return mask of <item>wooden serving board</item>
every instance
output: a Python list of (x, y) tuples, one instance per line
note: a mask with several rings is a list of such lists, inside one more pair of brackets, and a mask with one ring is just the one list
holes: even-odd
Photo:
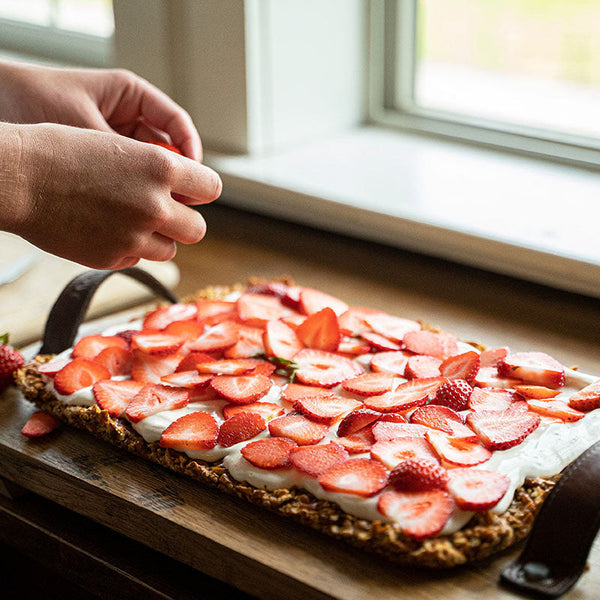
[[(20, 429), (34, 409), (18, 392), (12, 390), (0, 398), (0, 476), (205, 573), (261, 598), (268, 598), (415, 599), (445, 598), (467, 600), (480, 600), (481, 596), (508, 599), (519, 597), (497, 585), (499, 573), (515, 555), (514, 551), (476, 565), (444, 572), (424, 571), (402, 567), (346, 546), (291, 521), (176, 475), (98, 440), (87, 434), (64, 426), (46, 438), (28, 439), (20, 434)], [(592, 600), (597, 597), (600, 566), (600, 545), (597, 541), (591, 559), (592, 569), (565, 598)]]

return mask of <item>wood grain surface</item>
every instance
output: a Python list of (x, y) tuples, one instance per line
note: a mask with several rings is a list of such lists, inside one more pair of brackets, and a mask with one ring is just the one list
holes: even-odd
[[(476, 565), (444, 572), (403, 568), (344, 545), (292, 522), (168, 472), (67, 427), (39, 440), (27, 440), (18, 432), (33, 409), (16, 394), (7, 393), (0, 400), (0, 475), (85, 517), (246, 592), (264, 598), (385, 598), (427, 600), (443, 597), (455, 600), (488, 598), (511, 599), (520, 596), (497, 585), (500, 570), (516, 555), (517, 549)], [(183, 277), (177, 290), (182, 296), (208, 284), (231, 284), (255, 275), (269, 277), (289, 273), (301, 284), (317, 287), (341, 297), (354, 305), (368, 305), (411, 318), (420, 318), (454, 332), (465, 340), (476, 340), (488, 345), (508, 345), (515, 349), (545, 350), (568, 365), (579, 365), (582, 370), (600, 373), (600, 302), (383, 247), (246, 214), (219, 206), (205, 209), (209, 230), (206, 240), (195, 247), (181, 247), (176, 261)], [(597, 540), (590, 561), (591, 568), (565, 597), (571, 600), (595, 600), (600, 588), (600, 544)]]

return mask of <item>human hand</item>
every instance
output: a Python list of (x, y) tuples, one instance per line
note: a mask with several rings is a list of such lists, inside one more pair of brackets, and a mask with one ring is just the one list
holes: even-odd
[(28, 125), (1, 124), (0, 132), (0, 165), (5, 183), (0, 191), (0, 228), (17, 234), (44, 250), (93, 268), (119, 269), (136, 264), (140, 258), (159, 261), (171, 260), (176, 252), (176, 242), (190, 244), (198, 242), (205, 234), (205, 223), (199, 212), (172, 198), (172, 193), (184, 196), (187, 204), (204, 204), (212, 201), (220, 195), (222, 184), (215, 172), (199, 163), (160, 147), (107, 133), (52, 124)]
[(184, 156), (196, 160), (202, 160), (202, 149), (200, 139), (189, 115), (165, 94), (145, 80), (131, 72), (121, 69), (67, 69), (0, 61), (0, 120), (26, 124), (50, 122), (108, 132), (112, 131), (142, 141), (157, 141), (170, 142), (181, 151)]

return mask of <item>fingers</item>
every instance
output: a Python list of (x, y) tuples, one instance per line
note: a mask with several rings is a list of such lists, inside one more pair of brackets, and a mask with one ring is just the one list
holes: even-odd
[(214, 201), (221, 195), (222, 189), (222, 182), (218, 174), (208, 167), (196, 162), (180, 157), (173, 155), (174, 160), (171, 176), (171, 191), (185, 197), (180, 200), (186, 204), (202, 204)]
[(199, 242), (204, 236), (206, 232), (206, 224), (202, 216), (197, 211), (186, 206), (174, 200), (170, 200), (171, 204), (170, 209), (171, 213), (171, 217), (159, 225), (157, 233), (166, 237), (185, 244), (193, 244)]
[(147, 82), (140, 82), (142, 96), (140, 103), (140, 115), (149, 125), (166, 133), (170, 136), (172, 143), (188, 158), (198, 161), (202, 161), (202, 148), (200, 138), (189, 114), (165, 94)]

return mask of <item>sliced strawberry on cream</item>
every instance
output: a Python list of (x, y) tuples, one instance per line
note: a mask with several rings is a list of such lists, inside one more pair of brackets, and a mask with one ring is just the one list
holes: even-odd
[(378, 333), (372, 332), (365, 332), (361, 334), (361, 338), (377, 351), (398, 351), (402, 349), (402, 345)]
[(393, 469), (397, 464), (404, 460), (411, 458), (424, 458), (439, 463), (438, 458), (428, 440), (422, 437), (404, 437), (383, 441), (379, 441), (374, 444), (371, 449), (371, 457), (379, 461), (389, 469)]
[(131, 374), (132, 356), (130, 351), (120, 347), (112, 346), (101, 351), (94, 359), (96, 361), (104, 365), (109, 371), (112, 376), (127, 376)]
[(469, 383), (473, 382), (481, 366), (481, 361), (479, 353), (472, 351), (451, 356), (442, 362), (440, 366), (440, 371), (441, 375), (449, 379), (458, 379), (467, 381)]
[(382, 490), (387, 484), (388, 471), (382, 464), (375, 460), (360, 458), (353, 458), (332, 467), (323, 473), (317, 480), (325, 491), (352, 494), (367, 497), (373, 496)]
[(362, 454), (370, 451), (370, 450), (376, 441), (373, 434), (371, 426), (366, 426), (357, 431), (337, 438), (334, 440), (341, 445), (347, 450), (349, 454)]
[(389, 476), (389, 484), (397, 490), (404, 491), (424, 491), (436, 489), (446, 489), (449, 479), (447, 470), (439, 464), (438, 460), (431, 460), (424, 458), (410, 458), (401, 462), (393, 468)]
[(347, 413), (360, 407), (363, 404), (355, 399), (336, 396), (331, 396), (324, 398), (305, 398), (298, 400), (294, 403), (294, 409), (312, 420), (317, 422), (331, 424)]
[(227, 448), (239, 443), (250, 440), (265, 430), (267, 426), (263, 417), (259, 414), (255, 412), (241, 412), (231, 416), (220, 426), (217, 441), (220, 446)]
[(247, 325), (262, 328), (266, 325), (268, 321), (280, 319), (294, 313), (292, 310), (283, 305), (277, 297), (257, 294), (244, 293), (238, 300), (236, 305), (237, 313), (241, 321)]
[(338, 317), (349, 309), (348, 305), (342, 300), (319, 290), (304, 287), (300, 289), (299, 298), (299, 308), (302, 313), (309, 315), (319, 312), (324, 308), (331, 308)]
[(374, 423), (382, 417), (381, 413), (364, 408), (357, 408), (346, 415), (340, 422), (337, 431), (338, 436), (341, 437), (347, 436), (357, 432), (357, 431)]
[(337, 351), (341, 338), (340, 330), (336, 314), (331, 307), (325, 307), (319, 311), (311, 314), (296, 328), (295, 332), (297, 337), (305, 347), (329, 352), (333, 352)]
[(438, 430), (442, 431), (455, 438), (461, 438), (473, 442), (477, 441), (477, 435), (468, 427), (463, 424), (461, 417), (457, 412), (447, 407), (433, 404), (429, 404), (418, 408), (412, 413), (409, 419), (411, 423), (423, 425)]
[(224, 419), (228, 419), (234, 415), (243, 412), (252, 412), (260, 415), (267, 422), (285, 413), (284, 407), (278, 404), (271, 402), (264, 402), (261, 401), (243, 405), (232, 403), (223, 407), (222, 411)]
[(461, 411), (469, 408), (469, 402), (473, 389), (469, 383), (463, 379), (450, 379), (439, 387), (434, 398), (433, 402), (439, 405), (446, 406), (456, 411)]
[(372, 371), (392, 374), (400, 377), (404, 376), (405, 369), (410, 355), (402, 351), (392, 351), (388, 352), (383, 352), (375, 354), (370, 361), (370, 367)]
[(269, 422), (268, 426), (271, 436), (276, 437), (283, 437), (291, 439), (299, 445), (311, 445), (320, 442), (327, 434), (329, 430), (329, 425), (312, 421), (301, 414), (292, 412), (277, 418)]
[(290, 457), (290, 462), (295, 468), (311, 477), (317, 478), (331, 468), (347, 461), (350, 457), (349, 453), (340, 445), (333, 442), (328, 444), (322, 444), (306, 446), (299, 446), (291, 450)]
[(263, 339), (264, 350), (267, 356), (274, 357), (279, 357), (288, 360), (292, 360), (297, 353), (305, 347), (297, 336), (295, 330), (281, 320), (273, 320), (266, 323)]
[(131, 376), (133, 380), (148, 383), (161, 383), (161, 377), (174, 372), (182, 360), (182, 356), (178, 354), (166, 355), (151, 355), (139, 350), (133, 350), (132, 355)]
[(418, 354), (433, 356), (443, 360), (458, 353), (458, 347), (456, 337), (451, 334), (445, 333), (440, 333), (427, 330), (417, 330), (415, 331), (410, 331), (404, 335), (403, 342), (406, 349), (413, 353)]
[(345, 380), (342, 384), (343, 389), (349, 392), (362, 396), (367, 396), (380, 395), (391, 390), (394, 382), (394, 378), (393, 374), (382, 372), (370, 372)]
[(492, 456), (492, 452), (480, 443), (461, 438), (455, 438), (440, 431), (430, 429), (427, 434), (427, 438), (440, 460), (447, 465), (452, 466), (471, 467), (488, 461)]
[(528, 399), (527, 403), (529, 410), (545, 417), (557, 418), (565, 422), (574, 422), (582, 419), (585, 415), (585, 413), (570, 407), (566, 402), (556, 399), (543, 400), (537, 399)]
[(510, 487), (510, 479), (506, 475), (492, 471), (481, 469), (457, 468), (448, 470), (449, 479), (447, 487), (456, 504), (461, 510), (470, 511), (485, 511), (490, 509), (500, 501)]
[(150, 329), (163, 330), (171, 323), (177, 321), (183, 321), (195, 319), (197, 315), (197, 307), (193, 304), (176, 303), (165, 307), (160, 307), (149, 313), (145, 318), (143, 322), (143, 329)]
[(72, 352), (72, 356), (75, 358), (79, 358), (94, 359), (103, 349), (110, 347), (118, 347), (127, 350), (128, 348), (128, 343), (123, 337), (119, 336), (90, 335), (82, 338), (74, 345)]
[(329, 388), (338, 385), (347, 379), (358, 375), (362, 373), (363, 369), (357, 364), (350, 359), (343, 357), (331, 352), (326, 352), (321, 350), (303, 349), (294, 356), (294, 361), (298, 366), (296, 373), (296, 378), (301, 382), (310, 385), (319, 386)]
[(574, 409), (586, 412), (600, 408), (600, 378), (598, 380), (585, 387), (572, 395), (569, 401), (569, 406)]
[(446, 524), (452, 513), (454, 506), (451, 496), (445, 491), (438, 489), (420, 492), (392, 491), (383, 492), (378, 501), (378, 509), (381, 514), (396, 522), (407, 536), (419, 540), (434, 537), (440, 533)]
[(239, 404), (247, 404), (255, 402), (267, 394), (272, 386), (271, 380), (264, 375), (220, 375), (213, 378), (210, 383), (213, 389), (221, 396), (231, 402)]
[(177, 409), (186, 406), (189, 402), (189, 394), (187, 390), (164, 385), (148, 384), (141, 388), (131, 401), (126, 410), (126, 415), (132, 422), (136, 423), (150, 416), (162, 411)]
[(366, 316), (366, 322), (374, 332), (389, 339), (393, 342), (400, 344), (403, 342), (404, 337), (408, 332), (421, 330), (421, 326), (418, 322), (384, 313), (377, 313)]
[(523, 413), (509, 410), (503, 413), (470, 413), (467, 417), (467, 423), (477, 434), (483, 445), (490, 450), (503, 450), (518, 445), (540, 425), (540, 416), (530, 412)]
[(430, 428), (421, 424), (393, 421), (395, 422), (385, 421), (381, 418), (373, 427), (373, 435), (377, 441), (383, 441), (407, 437), (420, 437), (425, 438)]
[(171, 423), (163, 432), (160, 439), (160, 446), (170, 448), (181, 450), (210, 450), (216, 446), (218, 433), (218, 426), (216, 420), (208, 413), (204, 411), (197, 411), (183, 416)]
[(188, 344), (188, 350), (195, 351), (208, 352), (226, 349), (236, 344), (239, 340), (239, 330), (236, 323), (232, 321), (225, 321), (206, 329), (196, 340)]
[(132, 349), (137, 349), (143, 352), (154, 355), (166, 355), (175, 353), (183, 344), (185, 340), (178, 336), (166, 333), (147, 333), (143, 331), (138, 334), (133, 336), (131, 345)]
[(125, 411), (132, 400), (144, 386), (143, 383), (130, 380), (102, 380), (94, 384), (92, 388), (96, 403), (100, 408), (107, 411), (111, 417), (119, 417), (124, 415)]
[(290, 456), (292, 449), (297, 447), (297, 444), (291, 439), (279, 437), (273, 437), (250, 442), (240, 450), (244, 459), (254, 466), (263, 469), (283, 469), (291, 467)]
[(248, 359), (233, 359), (213, 360), (197, 363), (195, 366), (196, 370), (200, 373), (220, 375), (239, 375), (246, 374), (251, 371), (264, 362), (263, 360), (247, 358)]
[(161, 382), (178, 387), (189, 388), (201, 388), (206, 386), (210, 382), (214, 375), (206, 374), (200, 374), (195, 370), (191, 370), (189, 371), (178, 371), (161, 377)]
[(441, 375), (440, 368), (442, 363), (441, 359), (432, 356), (422, 355), (417, 355), (409, 357), (405, 370), (404, 376), (408, 379), (420, 379), (432, 377), (437, 377)]
[(559, 388), (563, 386), (565, 381), (565, 373), (563, 365), (550, 356), (542, 352), (521, 352), (508, 354), (505, 358), (500, 360), (498, 364), (498, 376), (515, 378), (529, 384), (539, 385), (551, 388)]
[(103, 365), (95, 361), (84, 358), (76, 358), (71, 361), (57, 373), (54, 378), (54, 386), (57, 392), (64, 395), (69, 395), (79, 390), (92, 385), (98, 381), (106, 379), (110, 379), (111, 375), (108, 369)]

